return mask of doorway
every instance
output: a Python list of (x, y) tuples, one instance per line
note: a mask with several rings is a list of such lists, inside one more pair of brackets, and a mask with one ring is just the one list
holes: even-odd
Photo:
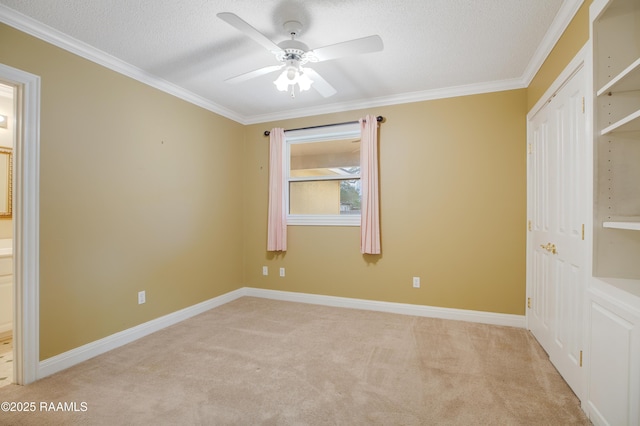
[(39, 139), (40, 77), (5, 65), (0, 63), (0, 84), (12, 89), (15, 115), (13, 119), (14, 133), (13, 140), (12, 195), (12, 271), (13, 275), (12, 302), (13, 313), (12, 318), (12, 383), (23, 385), (39, 379), (39, 200)]
[(14, 310), (13, 259), (12, 251), (13, 245), (12, 196), (13, 190), (11, 161), (15, 140), (15, 125), (16, 121), (14, 87), (0, 83), (0, 153), (2, 153), (2, 161), (0, 161), (0, 388), (13, 382), (13, 314)]

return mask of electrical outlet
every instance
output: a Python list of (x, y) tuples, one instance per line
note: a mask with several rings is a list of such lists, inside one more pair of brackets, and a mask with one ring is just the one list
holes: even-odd
[(144, 304), (146, 301), (146, 295), (145, 291), (139, 291), (138, 294), (138, 304)]
[(262, 269), (262, 273), (264, 276), (268, 276), (268, 266), (263, 266)]
[(420, 288), (420, 277), (413, 277), (413, 287), (416, 288)]
[(284, 277), (285, 275), (285, 268), (281, 267), (279, 273), (280, 271), (280, 277)]

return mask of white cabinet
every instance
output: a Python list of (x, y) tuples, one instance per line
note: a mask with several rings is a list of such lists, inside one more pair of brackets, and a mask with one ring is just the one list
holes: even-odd
[(636, 292), (635, 282), (622, 279), (612, 279), (602, 280), (594, 278), (588, 293), (588, 307), (587, 311), (589, 343), (586, 365), (588, 373), (587, 398), (584, 407), (592, 422), (597, 425), (640, 425), (640, 291)]

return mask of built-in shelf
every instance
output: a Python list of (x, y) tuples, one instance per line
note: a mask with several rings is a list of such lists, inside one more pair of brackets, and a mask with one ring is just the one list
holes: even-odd
[(604, 228), (614, 229), (635, 230), (640, 231), (640, 220), (638, 221), (608, 221), (602, 223)]
[(594, 213), (595, 217), (594, 242), (594, 275), (627, 278), (640, 278), (640, 145), (640, 34), (637, 29), (640, 16), (640, 0), (593, 0), (590, 8), (593, 54), (592, 68), (595, 93), (592, 106), (594, 131), (594, 174), (595, 182)]
[[(634, 297), (636, 307), (640, 309), (640, 287), (640, 279), (625, 279), (605, 277), (593, 277), (597, 279), (592, 282), (599, 288), (600, 284), (598, 281), (605, 283), (621, 293), (614, 294), (627, 303), (634, 301), (629, 298), (629, 294)], [(610, 290), (605, 288), (604, 290)]]
[(604, 136), (616, 132), (625, 132), (634, 133), (640, 131), (640, 110), (638, 110), (624, 118), (613, 124), (605, 128), (601, 131), (601, 135)]
[(615, 77), (611, 81), (605, 85), (597, 92), (597, 96), (600, 96), (615, 92), (621, 92), (637, 90), (640, 88), (640, 57), (637, 60)]

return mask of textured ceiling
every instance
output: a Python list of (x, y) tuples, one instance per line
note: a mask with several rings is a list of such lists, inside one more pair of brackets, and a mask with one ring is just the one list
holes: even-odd
[[(245, 123), (433, 98), (439, 93), (467, 93), (523, 87), (528, 83), (581, 1), (571, 0), (276, 0), (0, 0), (0, 21), (65, 45), (78, 45), (83, 53), (94, 48), (119, 60), (113, 68), (132, 69), (134, 74), (146, 76), (194, 95), (205, 107)], [(292, 99), (272, 85), (278, 73), (262, 76), (234, 86), (223, 80), (277, 62), (269, 51), (215, 16), (221, 12), (235, 13), (276, 43), (288, 38), (282, 27), (284, 21), (297, 20), (305, 26), (299, 39), (313, 48), (376, 34), (383, 39), (384, 51), (311, 64), (338, 92), (326, 99), (312, 89)]]

